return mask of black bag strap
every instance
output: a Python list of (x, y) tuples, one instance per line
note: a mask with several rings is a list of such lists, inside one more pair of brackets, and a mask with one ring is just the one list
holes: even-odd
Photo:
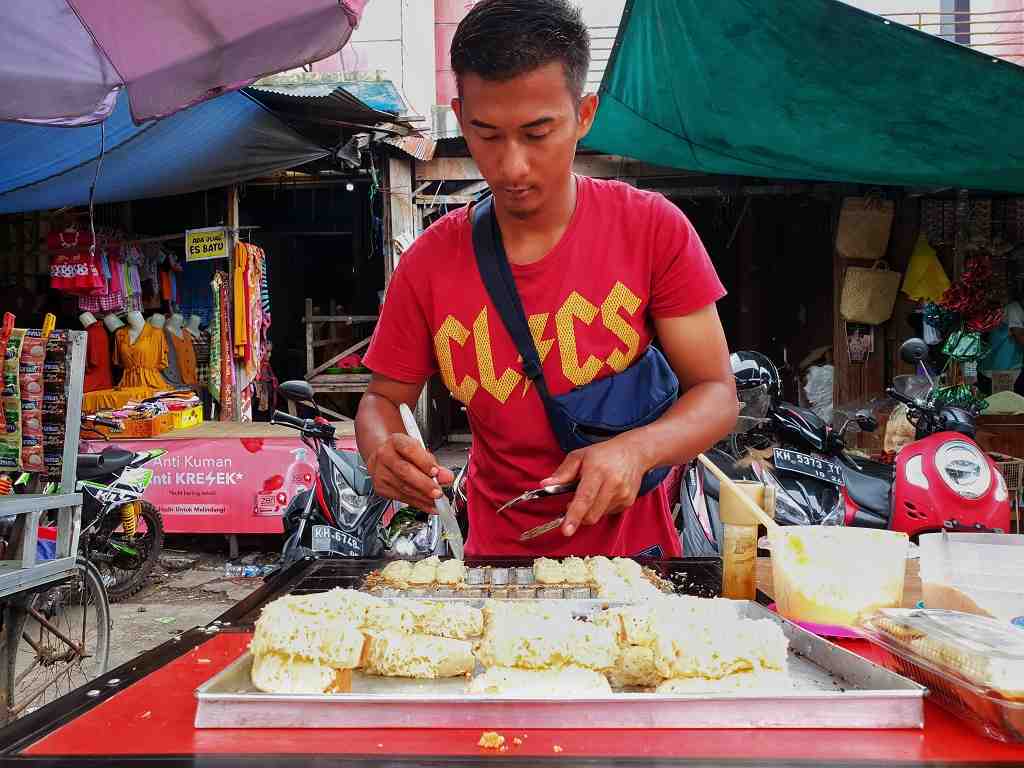
[(472, 211), (472, 238), (477, 265), (483, 282), (496, 309), (522, 358), (524, 375), (535, 385), (546, 408), (550, 406), (551, 397), (547, 387), (539, 357), (503, 245), (493, 206), (493, 197), (488, 197), (475, 205)]

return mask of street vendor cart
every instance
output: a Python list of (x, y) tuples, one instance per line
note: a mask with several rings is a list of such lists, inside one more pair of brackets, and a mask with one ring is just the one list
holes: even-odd
[[(380, 567), (367, 561), (307, 560), (298, 562), (208, 626), (192, 629), (10, 726), (0, 734), (0, 748), (12, 764), (87, 765), (312, 765), (324, 763), (362, 765), (485, 765), (495, 761), (534, 765), (592, 765), (620, 763), (633, 765), (716, 764), (728, 763), (842, 765), (894, 763), (919, 765), (961, 763), (1024, 764), (1024, 746), (988, 740), (926, 699), (923, 705), (923, 728), (875, 729), (831, 727), (826, 729), (776, 728), (565, 728), (556, 708), (546, 708), (548, 722), (541, 728), (498, 729), (507, 737), (508, 751), (498, 752), (479, 747), (483, 725), (457, 728), (345, 727), (343, 722), (324, 728), (196, 728), (198, 689), (238, 660), (246, 650), (262, 605), (284, 594), (302, 594), (350, 584), (353, 570)], [(648, 565), (674, 581), (678, 589), (702, 593), (721, 576), (716, 561), (656, 561)], [(864, 659), (881, 660), (880, 651), (864, 640), (844, 640), (838, 644)], [(770, 580), (764, 567), (759, 568), (760, 602), (769, 603)], [(920, 592), (915, 569), (909, 568), (907, 595), (913, 601)]]

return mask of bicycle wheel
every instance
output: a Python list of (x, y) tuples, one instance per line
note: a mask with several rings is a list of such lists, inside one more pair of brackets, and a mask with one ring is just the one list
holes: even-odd
[(34, 593), (14, 596), (4, 613), (5, 655), (3, 681), (7, 704), (6, 719), (13, 719), (30, 710), (38, 708), (87, 683), (107, 671), (109, 660), (111, 619), (107, 592), (95, 567), (80, 556), (69, 579)]

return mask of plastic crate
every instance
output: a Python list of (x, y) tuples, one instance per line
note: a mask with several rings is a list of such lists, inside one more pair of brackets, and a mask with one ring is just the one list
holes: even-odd
[(203, 410), (201, 404), (190, 408), (172, 413), (173, 419), (173, 429), (178, 430), (191, 428), (197, 426), (203, 422)]
[(158, 436), (174, 429), (174, 419), (172, 413), (165, 413), (153, 417), (141, 419), (122, 419), (123, 430), (113, 430), (104, 426), (96, 425), (96, 430), (108, 437), (113, 439), (144, 438), (149, 438)]

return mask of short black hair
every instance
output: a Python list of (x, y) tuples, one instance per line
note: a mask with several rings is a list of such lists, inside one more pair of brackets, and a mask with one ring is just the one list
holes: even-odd
[(552, 62), (562, 62), (570, 92), (578, 103), (583, 96), (590, 60), (590, 36), (579, 9), (568, 0), (481, 0), (470, 11), (458, 26), (451, 45), (451, 64), (461, 87), (461, 77), (468, 73), (474, 73), (487, 80), (501, 81), (515, 77)]

